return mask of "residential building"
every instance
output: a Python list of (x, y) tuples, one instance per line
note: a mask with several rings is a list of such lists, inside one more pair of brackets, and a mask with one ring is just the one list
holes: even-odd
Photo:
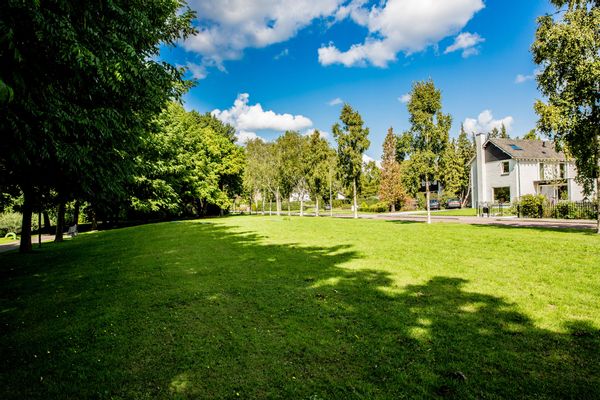
[(482, 203), (501, 202), (514, 202), (524, 195), (529, 194), (542, 194), (552, 201), (564, 200), (579, 201), (586, 199), (582, 187), (575, 180), (577, 173), (573, 160), (569, 160), (562, 151), (557, 151), (552, 141), (489, 138), (484, 134), (479, 134), (475, 136), (476, 146), (476, 156), (471, 160), (472, 207)]

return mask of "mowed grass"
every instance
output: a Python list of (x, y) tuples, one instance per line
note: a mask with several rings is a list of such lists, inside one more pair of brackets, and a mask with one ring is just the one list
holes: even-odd
[(591, 399), (600, 397), (600, 238), (590, 232), (440, 224), (405, 223), (382, 221), (320, 218), (239, 216), (227, 218), (151, 225), (81, 235), (63, 244), (47, 244), (30, 255), (0, 254), (0, 349), (0, 399), (133, 399), (194, 398), (381, 399), (422, 398), (499, 399)]

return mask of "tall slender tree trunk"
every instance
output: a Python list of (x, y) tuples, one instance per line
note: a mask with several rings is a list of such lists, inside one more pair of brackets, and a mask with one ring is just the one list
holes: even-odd
[(270, 197), (269, 202), (269, 216), (272, 216), (272, 200)]
[(597, 211), (597, 233), (600, 234), (600, 176), (596, 178), (596, 199), (597, 203), (596, 205)]
[(33, 197), (32, 188), (28, 187), (23, 189), (24, 202), (22, 210), (23, 216), (22, 218), (21, 233), (19, 251), (23, 253), (32, 251), (31, 234), (32, 211), (33, 209)]
[(291, 216), (291, 207), (289, 198), (288, 196), (287, 204), (288, 216)]
[(73, 216), (72, 225), (73, 225), (77, 226), (78, 224), (80, 212), (80, 202), (77, 200), (74, 205), (74, 209)]
[(262, 214), (264, 217), (265, 213), (265, 197), (264, 192), (261, 192), (262, 206)]
[(334, 216), (333, 215), (333, 204), (332, 199), (333, 201), (332, 189), (332, 185), (330, 181), (330, 188), (329, 195), (330, 193), (329, 199), (330, 197), (330, 217)]
[(302, 191), (300, 201), (300, 216), (304, 216), (304, 194)]
[(391, 212), (394, 213), (395, 211), (395, 202), (392, 201), (391, 204)]
[(358, 218), (358, 214), (357, 195), (357, 185), (356, 178), (354, 178), (353, 183), (353, 196), (354, 214), (354, 218), (356, 219)]
[(49, 215), (47, 211), (43, 211), (42, 215), (43, 215), (44, 232), (46, 233), (50, 233), (51, 229), (51, 223)]
[(98, 228), (98, 224), (96, 211), (93, 207), (91, 210), (91, 230), (97, 230)]
[(427, 224), (431, 224), (431, 217), (430, 202), (430, 198), (429, 179), (428, 174), (425, 175), (426, 193), (426, 198), (427, 218)]
[(63, 236), (65, 220), (65, 202), (64, 200), (60, 200), (57, 210), (57, 218), (55, 238), (54, 242), (62, 242), (63, 240)]
[(280, 194), (278, 190), (277, 190), (275, 194), (276, 198), (276, 215), (278, 216), (282, 215), (281, 214), (282, 207)]
[(315, 196), (315, 204), (316, 202), (315, 209), (315, 216), (318, 217), (319, 215), (319, 196), (317, 196), (319, 195)]

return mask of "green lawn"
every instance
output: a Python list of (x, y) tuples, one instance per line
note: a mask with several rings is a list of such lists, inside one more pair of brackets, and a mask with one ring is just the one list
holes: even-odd
[(600, 397), (600, 238), (590, 232), (440, 224), (405, 223), (370, 220), (241, 216), (219, 219), (150, 225), (82, 235), (62, 244), (47, 244), (30, 255), (0, 254), (0, 399), (133, 399), (186, 398), (385, 399), (446, 397), (464, 399), (591, 399)]
[(0, 237), (0, 244), (10, 243), (16, 241), (10, 238)]

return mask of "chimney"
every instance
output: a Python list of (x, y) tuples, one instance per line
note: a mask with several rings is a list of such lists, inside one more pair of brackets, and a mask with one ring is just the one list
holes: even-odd
[(545, 147), (546, 147), (546, 143), (548, 143), (546, 141), (542, 141), (542, 146)]
[(477, 192), (473, 199), (475, 203), (480, 203), (488, 201), (487, 197), (486, 178), (486, 168), (485, 151), (483, 147), (487, 139), (487, 135), (483, 133), (477, 134), (475, 139), (476, 145), (476, 186)]

